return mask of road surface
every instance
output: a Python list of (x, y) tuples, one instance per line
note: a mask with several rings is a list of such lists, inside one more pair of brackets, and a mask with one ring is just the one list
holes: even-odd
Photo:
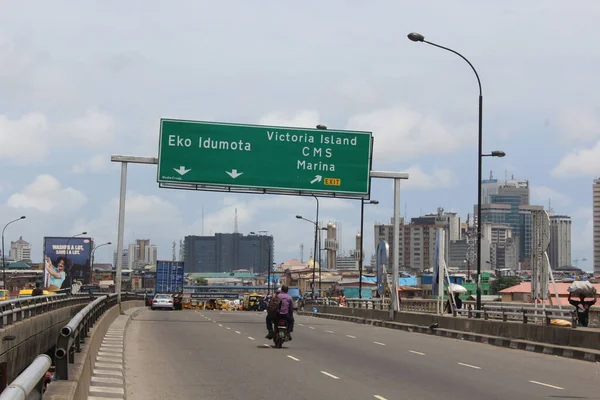
[(297, 316), (293, 341), (286, 343), (283, 349), (268, 347), (272, 342), (265, 339), (265, 313), (212, 311), (147, 311), (135, 315), (127, 330), (125, 344), (125, 375), (128, 400), (191, 399), (368, 399), (390, 400), (394, 399), (503, 399), (583, 398), (600, 399), (600, 365), (592, 363), (452, 339), (305, 316)]

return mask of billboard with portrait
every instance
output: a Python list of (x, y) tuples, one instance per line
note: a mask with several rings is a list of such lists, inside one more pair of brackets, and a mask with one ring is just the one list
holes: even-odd
[(49, 290), (53, 291), (81, 286), (90, 283), (90, 275), (91, 267), (90, 265), (93, 242), (91, 238), (79, 237), (44, 237), (44, 243), (43, 247), (44, 251), (44, 287)]

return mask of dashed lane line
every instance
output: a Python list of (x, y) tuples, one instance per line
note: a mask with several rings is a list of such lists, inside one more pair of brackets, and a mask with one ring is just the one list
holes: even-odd
[(248, 339), (252, 340), (256, 340), (252, 337), (248, 337)]
[(424, 356), (426, 354), (421, 352), (410, 350), (409, 350), (409, 352), (415, 354)]
[(272, 346), (268, 344), (264, 344), (264, 346), (269, 348)]
[(309, 329), (313, 329), (314, 331), (315, 327), (309, 326)]
[(333, 379), (340, 379), (340, 378), (332, 374), (325, 371), (319, 371), (323, 374)]
[(356, 336), (349, 335), (345, 335), (349, 338), (357, 339), (356, 338)]
[(561, 387), (548, 384), (536, 381), (528, 381), (531, 383), (547, 387), (559, 390), (563, 390), (565, 389)]
[(463, 366), (474, 369), (479, 369), (479, 370), (483, 368), (476, 366), (472, 365), (459, 362), (456, 364)]
[(287, 355), (287, 357), (295, 361), (300, 361), (299, 359), (293, 356), (289, 355)]
[(373, 342), (374, 344), (382, 346), (386, 346), (386, 344), (379, 342)]
[(379, 400), (388, 400), (384, 397), (379, 395), (374, 395), (373, 397)]
[(333, 334), (334, 332), (335, 331), (327, 330), (326, 333), (328, 333)]
[(239, 331), (235, 331), (236, 334), (241, 334), (241, 332)]

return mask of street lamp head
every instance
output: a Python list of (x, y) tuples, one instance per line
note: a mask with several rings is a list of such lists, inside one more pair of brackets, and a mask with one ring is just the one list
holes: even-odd
[(303, 217), (300, 215), (296, 215), (297, 220), (298, 219), (302, 219)]
[(113, 244), (110, 242), (105, 243), (108, 245), (109, 245)]
[(21, 216), (20, 219), (26, 219), (26, 216)]
[(505, 152), (501, 150), (495, 150), (497, 151), (492, 151), (491, 155), (494, 157), (499, 157), (501, 158), (506, 156)]
[(423, 35), (415, 32), (411, 32), (413, 33), (409, 33), (407, 36), (409, 39), (410, 40), (414, 42), (423, 42), (425, 38), (424, 37)]
[(82, 232), (81, 235), (85, 235), (88, 233), (86, 232)]
[(327, 128), (328, 127), (322, 124), (319, 124), (315, 127), (318, 129), (322, 130), (326, 130)]
[(379, 201), (377, 200), (372, 200), (371, 199), (370, 204), (375, 204), (373, 205), (379, 204)]

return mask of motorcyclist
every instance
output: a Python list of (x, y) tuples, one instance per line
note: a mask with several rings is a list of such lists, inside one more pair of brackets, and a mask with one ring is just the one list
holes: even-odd
[(288, 325), (288, 340), (292, 340), (291, 333), (293, 331), (294, 323), (293, 310), (294, 312), (293, 299), (288, 294), (288, 285), (283, 285), (276, 295), (276, 296), (281, 302), (279, 309), (278, 315), (267, 313), (266, 322), (268, 333), (265, 338), (272, 339), (274, 335), (273, 323), (277, 321), (282, 319), (287, 321)]

